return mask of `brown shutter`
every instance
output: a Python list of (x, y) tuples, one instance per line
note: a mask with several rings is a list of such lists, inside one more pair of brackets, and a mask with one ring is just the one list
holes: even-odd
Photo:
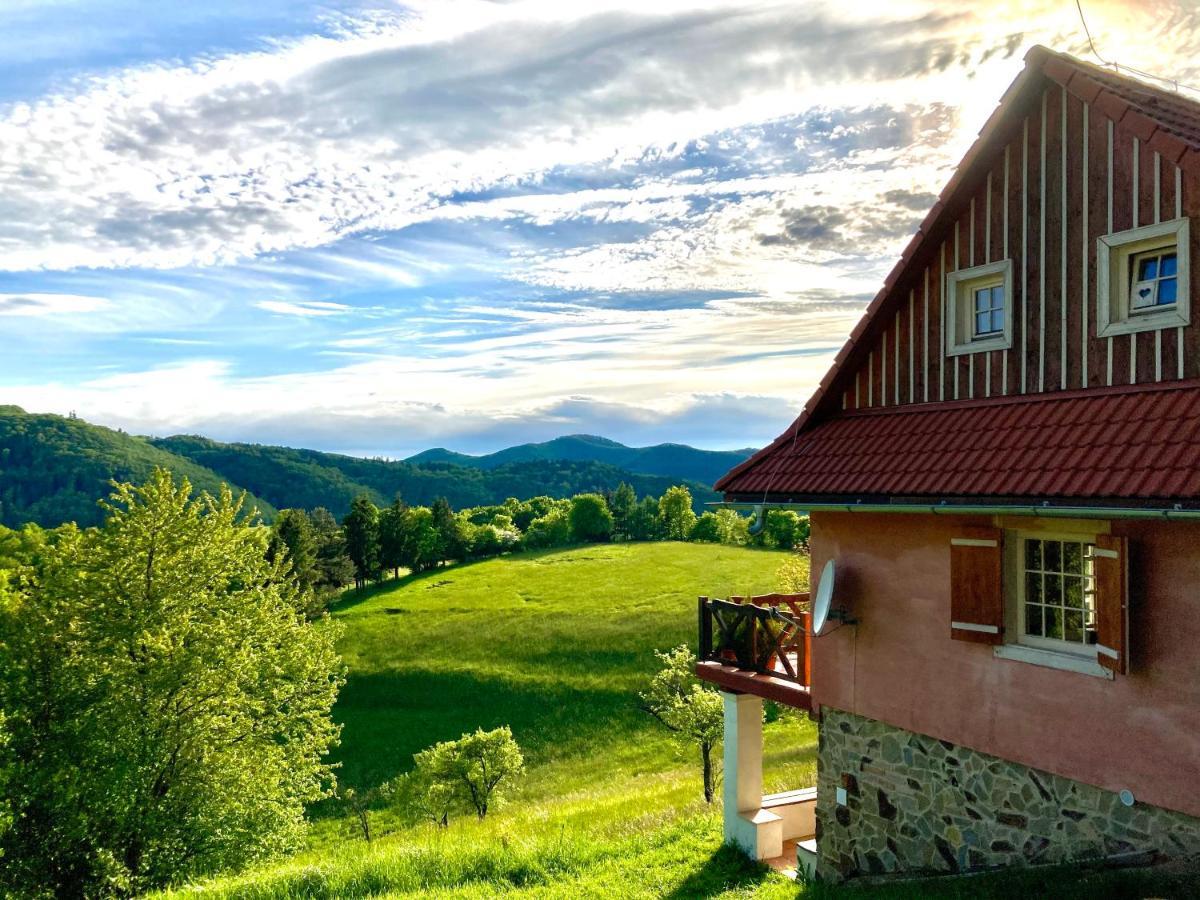
[(1103, 666), (1123, 675), (1128, 671), (1128, 543), (1126, 538), (1102, 535), (1097, 537), (1094, 550), (1095, 604), (1097, 628), (1097, 660)]
[(986, 644), (999, 644), (1003, 642), (1003, 608), (1002, 569), (1003, 531), (997, 528), (971, 528), (963, 530), (962, 534), (951, 539), (951, 635), (953, 639)]

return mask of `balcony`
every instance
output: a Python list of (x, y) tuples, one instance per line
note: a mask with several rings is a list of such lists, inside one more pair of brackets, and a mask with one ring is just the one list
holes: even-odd
[(699, 630), (698, 677), (730, 692), (751, 694), (802, 709), (811, 709), (810, 670), (811, 618), (809, 608), (810, 594), (770, 594), (750, 597), (732, 597), (728, 600), (700, 597), (698, 602)]

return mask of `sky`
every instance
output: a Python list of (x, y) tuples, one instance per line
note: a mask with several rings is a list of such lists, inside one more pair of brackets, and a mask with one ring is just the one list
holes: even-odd
[[(397, 458), (437, 445), (473, 453), (580, 432), (640, 445), (671, 441), (715, 449), (763, 445), (797, 414), (1034, 43), (1093, 59), (1074, 2), (828, 2), (420, 0), (411, 4), (210, 0), (202, 3), (0, 0), (0, 401), (145, 434), (183, 433)], [(1200, 84), (1200, 14), (1194, 1), (1084, 2), (1084, 13), (1103, 58)]]

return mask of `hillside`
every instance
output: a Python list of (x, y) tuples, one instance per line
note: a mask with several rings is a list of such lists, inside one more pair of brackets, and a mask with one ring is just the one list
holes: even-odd
[[(17, 406), (0, 406), (0, 525), (14, 527), (30, 521), (49, 528), (73, 520), (83, 527), (98, 524), (102, 513), (96, 502), (110, 493), (109, 480), (143, 482), (158, 465), (188, 478), (196, 489), (216, 493), (228, 478), (151, 444), (148, 440), (76, 419), (46, 414), (29, 414)], [(272, 505), (253, 495), (247, 500), (269, 518), (276, 512)]]
[[(150, 441), (157, 447), (214, 470), (231, 481), (244, 486), (280, 507), (327, 507), (337, 517), (345, 514), (354, 495), (365, 492), (379, 505), (386, 505), (398, 493), (410, 504), (427, 504), (444, 495), (455, 508), (500, 503), (509, 497), (526, 498), (544, 494), (560, 498), (581, 492), (612, 490), (625, 480), (641, 495), (659, 496), (669, 487), (687, 480), (677, 477), (635, 474), (603, 462), (562, 460), (511, 462), (488, 469), (433, 462), (417, 465), (410, 462), (359, 458), (317, 451), (256, 444), (223, 443), (196, 436), (176, 436)], [(688, 484), (698, 507), (718, 497), (704, 484), (692, 482)]]
[[(333, 809), (319, 811), (310, 852), (246, 876), (211, 883), (200, 896), (252, 897), (480, 896), (522, 888), (543, 896), (605, 896), (604, 883), (626, 883), (628, 897), (695, 896), (719, 893), (724, 884), (770, 888), (787, 896), (791, 884), (731, 855), (713, 866), (708, 859), (720, 847), (719, 819), (703, 802), (696, 754), (677, 748), (664, 729), (638, 707), (637, 692), (656, 669), (655, 651), (695, 640), (695, 596), (767, 591), (786, 553), (721, 546), (659, 543), (588, 546), (560, 551), (524, 554), (426, 573), (347, 599), (334, 614), (346, 630), (339, 646), (350, 671), (334, 713), (343, 726), (340, 778), (361, 790), (411, 767), (413, 752), (479, 727), (510, 725), (527, 758), (528, 774), (512, 800), (481, 823), (467, 817), (452, 820), (448, 830), (422, 826), (403, 828), (387, 809), (376, 809), (371, 828), (383, 836), (368, 846)], [(812, 783), (815, 776), (815, 727), (799, 714), (766, 725), (768, 784), (779, 789)]]
[(570, 435), (539, 443), (527, 443), (484, 455), (474, 456), (439, 448), (428, 450), (408, 458), (407, 462), (416, 464), (443, 463), (489, 470), (512, 463), (555, 460), (594, 461), (604, 463), (634, 473), (658, 475), (699, 482), (709, 487), (728, 470), (752, 455), (753, 449), (729, 451), (710, 451), (679, 444), (668, 443), (639, 448), (631, 447), (605, 438), (588, 435)]

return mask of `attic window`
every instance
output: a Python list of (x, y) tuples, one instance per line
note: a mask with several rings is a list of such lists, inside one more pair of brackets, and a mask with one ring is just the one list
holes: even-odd
[(1097, 331), (1099, 338), (1190, 325), (1189, 266), (1189, 219), (1182, 218), (1101, 237), (1097, 245)]
[(1012, 345), (1011, 311), (1007, 307), (1012, 294), (1012, 265), (1010, 259), (997, 262), (948, 273), (946, 277), (946, 299), (945, 314), (946, 354), (951, 356), (1006, 349)]

